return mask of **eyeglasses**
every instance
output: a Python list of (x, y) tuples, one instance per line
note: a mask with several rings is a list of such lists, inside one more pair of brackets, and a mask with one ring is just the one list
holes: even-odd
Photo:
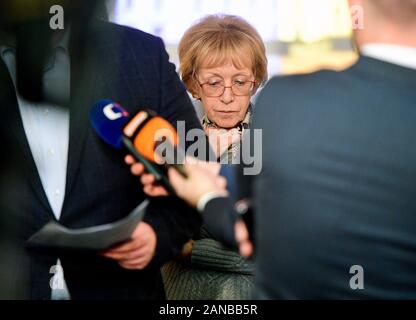
[(221, 97), (224, 93), (226, 88), (231, 88), (233, 94), (237, 96), (247, 96), (251, 95), (254, 91), (256, 85), (256, 81), (250, 81), (234, 80), (232, 86), (225, 86), (223, 81), (210, 81), (203, 83), (198, 83), (202, 89), (205, 96), (210, 97)]

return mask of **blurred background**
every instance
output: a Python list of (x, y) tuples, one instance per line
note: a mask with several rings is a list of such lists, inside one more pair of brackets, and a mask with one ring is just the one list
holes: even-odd
[(303, 73), (323, 68), (342, 70), (355, 62), (357, 57), (352, 44), (351, 37), (352, 31), (349, 8), (346, 0), (194, 0), (183, 0), (179, 1), (165, 0), (109, 0), (106, 2), (109, 20), (116, 23), (133, 27), (161, 37), (165, 42), (171, 61), (178, 65), (177, 50), (177, 45), (185, 30), (194, 22), (205, 15), (216, 13), (225, 13), (238, 15), (246, 19), (258, 30), (266, 44), (269, 66), (269, 75)]

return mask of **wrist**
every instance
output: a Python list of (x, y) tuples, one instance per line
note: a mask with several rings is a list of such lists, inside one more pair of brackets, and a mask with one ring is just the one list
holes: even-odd
[(198, 199), (196, 207), (198, 211), (198, 212), (202, 213), (204, 210), (207, 203), (211, 200), (215, 198), (223, 197), (227, 197), (228, 196), (228, 192), (225, 190), (220, 190), (222, 191), (217, 190), (213, 190), (204, 194)]

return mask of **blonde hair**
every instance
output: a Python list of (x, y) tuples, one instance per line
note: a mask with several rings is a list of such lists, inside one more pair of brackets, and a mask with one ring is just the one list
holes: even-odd
[(178, 49), (180, 64), (179, 73), (188, 90), (193, 94), (197, 71), (203, 64), (206, 68), (221, 66), (231, 61), (235, 67), (240, 68), (250, 66), (254, 75), (257, 87), (261, 86), (267, 79), (267, 62), (265, 46), (258, 32), (246, 21), (238, 16), (230, 15), (217, 14), (206, 16), (200, 20), (186, 31), (181, 40)]

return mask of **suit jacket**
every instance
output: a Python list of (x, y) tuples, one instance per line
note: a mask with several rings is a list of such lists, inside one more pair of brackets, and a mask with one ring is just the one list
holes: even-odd
[[(262, 172), (254, 178), (251, 185), (255, 210), (256, 246), (255, 297), (262, 299), (313, 299), (317, 298), (346, 299), (374, 299), (416, 298), (416, 150), (415, 146), (416, 138), (416, 70), (361, 56), (357, 64), (343, 72), (321, 71), (312, 74), (278, 77), (271, 80), (259, 95), (253, 119), (253, 127), (263, 129)], [(215, 199), (206, 209), (223, 207), (226, 199)]]
[[(177, 120), (184, 120), (186, 129), (200, 128), (200, 124), (185, 89), (175, 71), (174, 65), (170, 63), (161, 39), (137, 30), (99, 21), (87, 32), (83, 30), (85, 46), (73, 43), (71, 49), (71, 91), (69, 147), (65, 197), (60, 222), (71, 229), (112, 222), (126, 215), (145, 198), (138, 178), (131, 175), (123, 160), (124, 153), (113, 149), (102, 142), (90, 126), (88, 113), (93, 103), (100, 99), (109, 98), (118, 102), (132, 115), (143, 107), (152, 109), (176, 125)], [(163, 286), (159, 269), (162, 264), (177, 254), (183, 245), (201, 225), (198, 215), (181, 201), (172, 197), (153, 199), (144, 220), (152, 226), (157, 235), (156, 254), (150, 265), (141, 271), (128, 271), (119, 267), (116, 262), (101, 257), (95, 252), (69, 252), (31, 249), (27, 251), (30, 258), (27, 268), (30, 278), (28, 294), (31, 299), (50, 299), (49, 281), (53, 275), (49, 273), (50, 267), (55, 264), (57, 257), (61, 259), (68, 288), (73, 299), (155, 299), (164, 297)], [(24, 131), (18, 108), (14, 89), (4, 64), (0, 64), (1, 85), (0, 106), (8, 118), (0, 131), (6, 152), (12, 154), (15, 160), (9, 162), (11, 172), (19, 177), (11, 180), (19, 186), (12, 189), (6, 205), (24, 214), (24, 227), (20, 232), (21, 243), (54, 217), (41, 183)], [(70, 33), (76, 33), (76, 29), (72, 29)]]

